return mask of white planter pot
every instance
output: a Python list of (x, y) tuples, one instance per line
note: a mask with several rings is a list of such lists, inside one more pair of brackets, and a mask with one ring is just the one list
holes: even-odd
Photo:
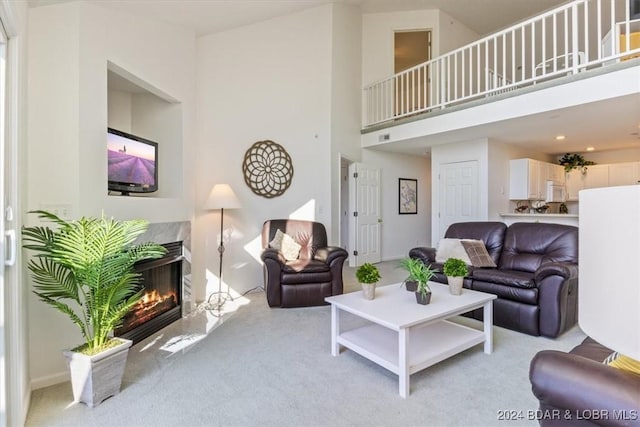
[(89, 356), (72, 351), (63, 351), (69, 365), (74, 398), (74, 402), (82, 402), (90, 407), (94, 407), (109, 397), (119, 393), (125, 368), (129, 348), (132, 344), (131, 340), (118, 338), (123, 343), (95, 355)]
[(374, 283), (370, 284), (364, 283), (362, 283), (363, 295), (365, 299), (369, 300), (373, 300), (375, 297), (375, 290), (376, 284)]
[(453, 295), (459, 295), (462, 293), (463, 283), (464, 277), (451, 277), (447, 276), (447, 279), (449, 286), (450, 293)]

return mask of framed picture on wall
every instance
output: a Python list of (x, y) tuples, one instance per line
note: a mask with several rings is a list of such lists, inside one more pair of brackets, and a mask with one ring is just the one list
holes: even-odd
[(417, 214), (417, 179), (399, 178), (399, 214)]

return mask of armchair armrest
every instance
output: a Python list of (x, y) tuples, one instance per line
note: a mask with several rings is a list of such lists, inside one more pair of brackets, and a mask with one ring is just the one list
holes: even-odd
[(534, 274), (534, 281), (537, 283), (542, 282), (546, 278), (553, 275), (557, 275), (562, 277), (566, 280), (572, 279), (576, 279), (578, 276), (578, 265), (569, 263), (545, 263), (538, 268)]
[[(640, 376), (635, 375), (577, 355), (549, 350), (538, 352), (531, 362), (529, 375), (533, 393), (539, 400), (542, 405), (554, 407), (563, 410), (561, 415), (569, 421), (569, 415), (575, 420), (580, 414), (600, 413), (609, 415), (597, 421), (608, 426), (629, 425), (640, 426)], [(623, 420), (625, 414), (627, 419)]]
[(261, 254), (261, 258), (263, 262), (267, 261), (268, 260), (272, 260), (277, 262), (281, 264), (285, 264), (286, 262), (285, 258), (284, 257), (280, 251), (274, 248), (265, 248)]
[(411, 249), (409, 253), (409, 257), (414, 258), (420, 259), (426, 264), (430, 264), (435, 262), (436, 256), (436, 248), (420, 247), (416, 247)]
[(340, 247), (330, 246), (328, 247), (320, 248), (316, 250), (314, 258), (317, 260), (330, 264), (334, 262), (334, 260), (339, 259), (344, 259), (348, 257), (347, 251)]

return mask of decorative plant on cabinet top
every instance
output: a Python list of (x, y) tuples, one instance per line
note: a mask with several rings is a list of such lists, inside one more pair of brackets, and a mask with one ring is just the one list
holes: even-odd
[(588, 166), (597, 164), (594, 162), (585, 160), (583, 156), (579, 154), (575, 153), (575, 154), (566, 153), (559, 161), (560, 165), (564, 166), (565, 172), (569, 172), (573, 169), (582, 168), (582, 173), (586, 173)]

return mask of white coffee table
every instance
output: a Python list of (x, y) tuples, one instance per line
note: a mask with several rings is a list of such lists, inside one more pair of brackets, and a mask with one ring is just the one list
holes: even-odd
[[(430, 304), (425, 306), (417, 303), (413, 292), (409, 292), (398, 284), (384, 286), (376, 288), (375, 300), (365, 300), (361, 291), (324, 298), (331, 306), (331, 349), (333, 357), (339, 355), (341, 345), (365, 357), (399, 376), (399, 395), (405, 399), (410, 393), (409, 381), (410, 375), (478, 344), (484, 342), (484, 352), (488, 354), (492, 353), (492, 333), (493, 321), (492, 300), (497, 298), (495, 295), (464, 289), (459, 296), (450, 295), (447, 285), (431, 282), (429, 284), (433, 293)], [(471, 328), (445, 320), (452, 317), (482, 307), (484, 318), (483, 331)], [(340, 311), (345, 311), (371, 322), (364, 326), (341, 332), (340, 323)]]

